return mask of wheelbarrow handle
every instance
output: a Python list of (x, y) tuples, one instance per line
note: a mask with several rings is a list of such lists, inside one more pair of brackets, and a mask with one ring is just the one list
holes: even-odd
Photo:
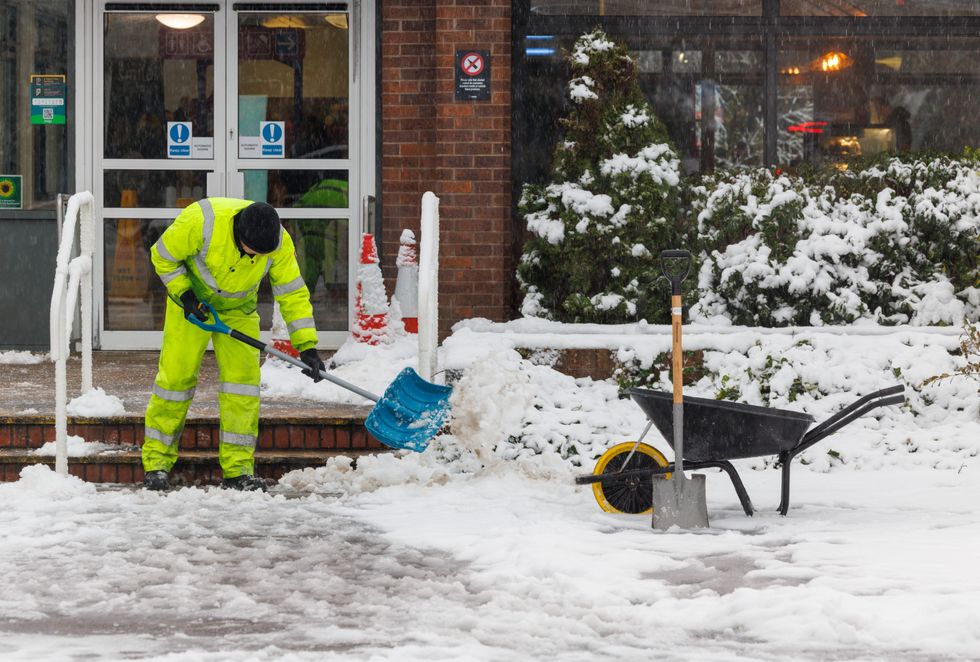
[[(672, 288), (672, 295), (681, 295), (681, 283), (687, 278), (692, 262), (692, 256), (689, 251), (681, 249), (669, 249), (661, 252), (661, 267), (665, 276), (671, 284)], [(668, 268), (668, 261), (685, 260), (680, 268)]]

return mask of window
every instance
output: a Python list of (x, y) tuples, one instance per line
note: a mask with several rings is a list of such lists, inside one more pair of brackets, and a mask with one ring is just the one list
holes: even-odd
[[(0, 175), (5, 175), (0, 192), (7, 204), (0, 203), (0, 214), (18, 213), (12, 210), (54, 210), (56, 196), (59, 192), (68, 193), (73, 191), (72, 148), (73, 132), (71, 98), (72, 80), (74, 3), (61, 0), (37, 0), (30, 2), (15, 2), (0, 0)], [(50, 90), (49, 105), (41, 107), (31, 104), (32, 80), (39, 85), (36, 75), (43, 75), (55, 86), (46, 88), (45, 95)]]
[(785, 16), (833, 16), (856, 17), (901, 16), (980, 16), (980, 3), (975, 0), (780, 0), (780, 13)]
[(823, 37), (819, 38), (790, 38), (779, 41), (778, 130), (778, 163), (783, 165), (841, 159), (852, 156), (872, 156), (879, 153), (928, 149), (957, 153), (966, 145), (980, 144), (980, 129), (974, 120), (973, 100), (980, 94), (980, 39), (908, 39)]

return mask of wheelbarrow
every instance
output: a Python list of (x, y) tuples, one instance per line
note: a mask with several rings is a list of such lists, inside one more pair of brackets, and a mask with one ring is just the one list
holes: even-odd
[[(796, 456), (865, 414), (880, 407), (905, 403), (904, 386), (898, 385), (867, 394), (811, 429), (815, 419), (807, 413), (694, 397), (684, 397), (683, 420), (684, 435), (683, 466), (689, 470), (719, 468), (728, 475), (746, 515), (752, 516), (755, 511), (743, 484), (730, 460), (775, 455), (781, 468), (781, 498), (778, 511), (786, 516), (790, 502), (790, 474), (792, 462)], [(630, 395), (648, 417), (648, 425), (638, 441), (621, 443), (609, 449), (598, 461), (593, 474), (576, 477), (575, 482), (580, 485), (592, 484), (597, 501), (608, 512), (645, 513), (656, 507), (652, 496), (651, 481), (654, 475), (670, 473), (675, 467), (657, 449), (641, 442), (653, 424), (668, 441), (673, 438), (672, 393), (642, 388), (631, 388)]]

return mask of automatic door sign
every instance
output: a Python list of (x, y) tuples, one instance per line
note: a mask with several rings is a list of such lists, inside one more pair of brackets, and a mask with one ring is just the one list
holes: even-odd
[(490, 100), (490, 62), (489, 51), (477, 50), (462, 50), (456, 52), (455, 83), (455, 97), (456, 101), (477, 100)]
[(264, 121), (260, 123), (260, 138), (261, 158), (284, 158), (284, 147), (285, 139), (284, 122), (280, 121)]
[(188, 122), (167, 122), (167, 154), (168, 158), (191, 158), (192, 134), (192, 123)]
[(31, 125), (58, 124), (62, 125), (66, 124), (66, 102), (67, 92), (66, 77), (62, 75), (31, 75), (30, 79), (31, 113)]

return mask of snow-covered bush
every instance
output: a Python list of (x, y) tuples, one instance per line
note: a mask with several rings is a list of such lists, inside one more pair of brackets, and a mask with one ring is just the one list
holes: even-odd
[(690, 210), (696, 217), (702, 261), (698, 285), (702, 296), (691, 311), (695, 320), (721, 316), (737, 324), (767, 326), (840, 324), (863, 318), (886, 324), (958, 324), (965, 318), (976, 320), (980, 305), (980, 291), (977, 287), (980, 220), (980, 177), (972, 163), (941, 157), (928, 160), (903, 161), (894, 157), (861, 171), (827, 171), (805, 179), (764, 169), (730, 171), (707, 176), (690, 190)]
[(636, 68), (625, 47), (610, 40), (600, 29), (579, 37), (569, 58), (573, 77), (568, 86), (572, 109), (562, 120), (563, 133), (557, 147), (549, 183), (525, 186), (519, 206), (530, 233), (517, 273), (524, 296), (522, 313), (559, 320), (613, 323), (641, 319), (666, 319), (668, 295), (657, 266), (659, 250), (674, 246), (680, 173), (678, 156), (670, 144), (665, 127), (654, 114), (637, 83)]

